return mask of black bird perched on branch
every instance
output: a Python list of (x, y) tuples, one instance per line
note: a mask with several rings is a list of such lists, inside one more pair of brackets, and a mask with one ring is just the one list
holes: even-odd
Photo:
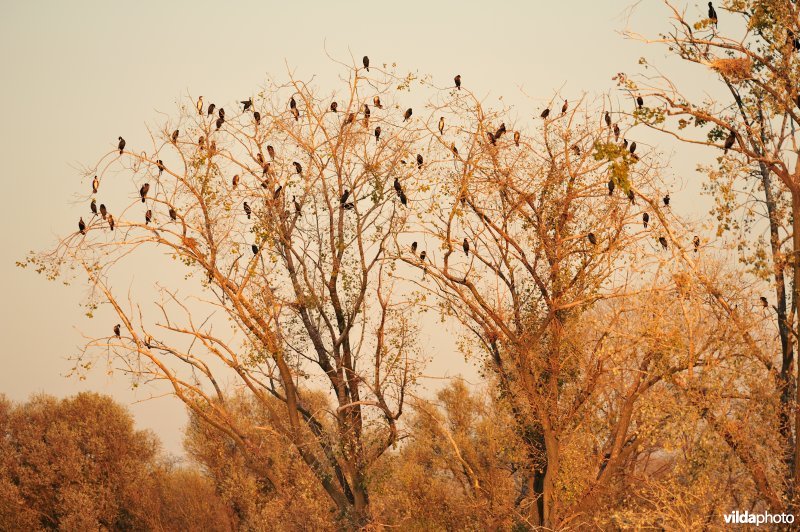
[(237, 188), (239, 181), (240, 177), (239, 174), (235, 174), (232, 179), (232, 186), (235, 190)]
[(631, 189), (630, 188), (627, 194), (628, 198), (629, 199), (631, 204), (635, 204), (635, 194), (633, 190)]
[(272, 160), (276, 159), (275, 158), (275, 153), (276, 153), (274, 148), (272, 145), (268, 145), (267, 148), (268, 155), (269, 155)]
[(421, 154), (417, 154), (416, 159), (417, 165), (421, 170), (423, 163), (423, 157)]
[(646, 212), (644, 212), (642, 216), (643, 226), (646, 229), (648, 226), (649, 220), (650, 218), (648, 213)]
[(565, 99), (561, 109), (561, 114), (563, 115), (567, 112), (568, 108), (568, 101), (569, 100)]
[(86, 225), (82, 218), (83, 217), (80, 217), (78, 225), (80, 234), (85, 235)]
[(118, 147), (120, 155), (122, 155), (126, 144), (126, 142), (120, 135), (118, 138), (119, 142), (118, 143)]
[(597, 239), (593, 232), (589, 232), (587, 236), (588, 239), (593, 246), (597, 245)]
[(251, 249), (254, 255), (257, 255), (259, 251), (259, 247), (255, 244), (251, 244)]
[(440, 135), (443, 135), (444, 125), (445, 127), (445, 121), (444, 117), (440, 117), (438, 124), (438, 128)]
[(668, 249), (668, 243), (665, 237), (664, 236), (660, 236), (658, 239), (659, 242), (663, 249), (666, 250)]
[(340, 204), (343, 205), (346, 203), (350, 195), (350, 191), (347, 189), (345, 189), (345, 190), (341, 196), (340, 199)]
[(768, 302), (767, 298), (761, 295), (760, 300), (763, 307), (764, 308), (768, 308), (769, 305)]
[(255, 120), (256, 124), (260, 124), (261, 116), (260, 112), (256, 111), (255, 111), (253, 115)]
[(218, 111), (218, 113), (219, 117), (224, 119), (225, 117), (225, 113), (224, 108), (220, 108)]
[(395, 177), (393, 186), (401, 202), (404, 206), (407, 205), (407, 198), (401, 185), (397, 177)]
[(470, 245), (468, 239), (465, 237), (463, 241), (462, 246), (464, 252), (466, 256), (469, 256)]
[(296, 101), (293, 96), (291, 98), (290, 96), (290, 101), (289, 103), (290, 109), (295, 109), (297, 106)]
[(330, 105), (330, 110), (335, 113), (338, 112), (338, 103), (335, 101), (333, 101)]
[(409, 108), (405, 111), (404, 116), (404, 122), (406, 121), (412, 116), (413, 112), (412, 108)]
[(631, 143), (629, 150), (632, 155), (636, 150), (637, 146), (637, 145), (635, 141)]
[(641, 108), (642, 108), (644, 103), (643, 99), (641, 95), (637, 95), (636, 102), (638, 107)]
[(99, 181), (96, 175), (95, 175), (92, 182), (92, 192), (96, 194), (98, 190), (99, 186)]
[(259, 164), (263, 167), (265, 162), (263, 157), (262, 153), (259, 152), (256, 156), (256, 159)]
[(612, 123), (611, 119), (610, 114), (607, 110), (604, 115), (604, 119), (607, 127), (611, 128)]
[(213, 113), (216, 107), (214, 103), (213, 103), (209, 105), (207, 112), (207, 116), (211, 116)]
[(725, 141), (724, 146), (724, 153), (727, 153), (728, 150), (733, 147), (734, 144), (736, 140), (736, 138), (735, 134), (731, 131)]
[(205, 137), (201, 135), (198, 140), (198, 146), (202, 149), (204, 146), (205, 141)]
[(245, 214), (246, 214), (248, 219), (251, 219), (251, 212), (252, 212), (251, 208), (247, 202), (246, 201), (243, 203), (243, 207)]
[(495, 139), (498, 139), (507, 131), (504, 123), (501, 123), (501, 124), (494, 134)]
[(220, 116), (216, 121), (216, 129), (219, 130), (225, 121), (224, 117)]
[(96, 200), (93, 198), (90, 204), (90, 210), (92, 213), (92, 214), (96, 215), (98, 211), (97, 210)]
[(382, 128), (379, 126), (375, 128), (374, 134), (375, 136), (376, 142), (378, 142), (381, 134)]
[(120, 324), (116, 324), (113, 329), (114, 333), (116, 337), (120, 337), (121, 332), (120, 329)]
[(614, 124), (613, 130), (615, 138), (615, 141), (618, 141), (620, 134), (620, 129), (618, 124)]
[(293, 165), (296, 171), (296, 173), (302, 175), (302, 167), (300, 163), (295, 161), (294, 163), (293, 161)]
[(425, 261), (426, 257), (426, 252), (424, 249), (420, 254), (419, 259), (420, 257), (420, 261)]
[(609, 196), (613, 195), (614, 190), (615, 188), (615, 184), (613, 180), (614, 179), (609, 179), (607, 186), (608, 187), (609, 195)]
[(243, 105), (243, 112), (245, 112), (249, 110), (251, 108), (252, 104), (252, 98), (250, 98), (247, 100), (239, 102)]
[(145, 222), (147, 226), (151, 221), (152, 219), (152, 210), (150, 209), (148, 209), (145, 214)]
[(169, 215), (172, 221), (176, 221), (177, 219), (177, 214), (176, 210), (172, 207), (170, 207), (168, 213), (169, 211)]
[(171, 138), (172, 142), (172, 143), (176, 143), (179, 135), (179, 131), (177, 128), (172, 134)]
[(149, 183), (144, 183), (140, 189), (141, 202), (144, 203), (148, 192), (149, 192), (150, 187)]
[(700, 239), (696, 234), (693, 239), (693, 242), (694, 252), (698, 252), (700, 245)]
[(370, 115), (371, 117), (371, 112), (367, 104), (364, 104), (364, 112), (363, 110), (364, 116), (364, 128), (368, 127), (369, 121)]
[(520, 143), (520, 135), (519, 131), (515, 131), (513, 136), (514, 140), (515, 146), (519, 147)]
[(273, 199), (276, 200), (278, 199), (282, 190), (282, 185), (279, 185), (273, 194)]
[(416, 255), (416, 251), (418, 246), (418, 244), (415, 240), (411, 245), (411, 251), (413, 255)]
[(717, 14), (713, 6), (712, 2), (708, 1), (708, 17), (714, 25), (716, 27), (718, 24), (718, 19)]
[(156, 164), (159, 171), (158, 176), (160, 177), (162, 174), (165, 168), (165, 167), (162, 160), (158, 159)]
[(669, 192), (667, 195), (663, 197), (663, 200), (664, 206), (669, 206), (670, 202), (670, 197)]
[(369, 67), (370, 61), (368, 57), (368, 56), (365, 55), (362, 60), (363, 65), (367, 72), (369, 72)]
[(540, 117), (543, 119), (547, 119), (549, 115), (550, 111), (549, 108), (547, 108), (541, 113)]
[(113, 231), (115, 226), (115, 224), (113, 216), (109, 213), (107, 217), (107, 220), (109, 224), (110, 229)]
[(461, 75), (459, 74), (454, 77), (455, 86), (459, 91), (461, 88)]
[(100, 211), (101, 217), (104, 219), (106, 219), (107, 211), (106, 206), (103, 204), (101, 204), (99, 209)]

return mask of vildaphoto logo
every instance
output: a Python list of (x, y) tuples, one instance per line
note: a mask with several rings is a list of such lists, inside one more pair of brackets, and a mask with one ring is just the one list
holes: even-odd
[(741, 512), (737, 510), (725, 515), (724, 520), (726, 524), (753, 524), (757, 526), (764, 524), (793, 524), (795, 519), (793, 514), (771, 514), (767, 512), (759, 513), (751, 513), (748, 511)]

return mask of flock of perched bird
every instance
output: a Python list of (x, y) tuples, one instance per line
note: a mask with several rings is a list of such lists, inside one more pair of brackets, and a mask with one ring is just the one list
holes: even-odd
[[(99, 210), (93, 197), (89, 208), (93, 215), (100, 215), (113, 231), (115, 226), (115, 220), (104, 204), (99, 204)], [(205, 110), (206, 116), (211, 117), (216, 112), (215, 126), (218, 131), (225, 122), (225, 111), (212, 103)], [(403, 206), (407, 205), (408, 199), (404, 189), (398, 178), (394, 178), (393, 187), (398, 199)], [(346, 188), (339, 201), (341, 207), (346, 210), (352, 210), (355, 206), (349, 190)], [(604, 123), (614, 133), (615, 141), (619, 141), (620, 132), (619, 125), (612, 122), (610, 113), (606, 111), (604, 115)], [(504, 123), (496, 131), (486, 133), (490, 143), (494, 145), (507, 130)], [(292, 96), (289, 103), (290, 112), (295, 120), (299, 120), (300, 113), (295, 100)], [(266, 176), (270, 171), (270, 162), (265, 161), (263, 155), (259, 152), (256, 157)], [(623, 146), (628, 150), (631, 157), (637, 160), (635, 141), (629, 145), (627, 140), (623, 138)], [(201, 136), (198, 141), (199, 148), (217, 151), (214, 141), (206, 146), (206, 139)], [(145, 203), (151, 185), (146, 182), (141, 187), (139, 192), (142, 203)], [(342, 128), (356, 121), (358, 115), (354, 112), (350, 112), (343, 122)], [(364, 125), (368, 124), (371, 113), (369, 106), (364, 103), (363, 108)], [(241, 101), (245, 113), (253, 108), (252, 97)], [(736, 137), (732, 132), (724, 144), (725, 152), (732, 147)], [(253, 208), (244, 200), (242, 207), (247, 218), (251, 219)], [(117, 148), (122, 156), (126, 146), (125, 138), (119, 136)], [(203, 97), (201, 95), (196, 102), (196, 108), (199, 114), (204, 115)], [(79, 234), (85, 235), (87, 227), (82, 217), (78, 221)], [(463, 252), (468, 256), (470, 252), (470, 241), (465, 237), (462, 243)], [(716, 26), (717, 18), (711, 2), (709, 2), (709, 17)], [(590, 231), (587, 236), (591, 246), (596, 246), (598, 242), (596, 235)], [(454, 80), (454, 89), (461, 90), (462, 80), (460, 75), (455, 75)], [(408, 121), (413, 114), (413, 108), (408, 108), (403, 114), (403, 122)], [(92, 182), (92, 192), (96, 195), (100, 184), (96, 175)], [(160, 177), (166, 168), (160, 159), (155, 163)], [(641, 216), (644, 228), (648, 227), (650, 216), (645, 211)], [(664, 250), (668, 249), (668, 242), (664, 236), (659, 236), (658, 241)], [(274, 146), (268, 145), (267, 152), (273, 162), (276, 155)], [(303, 169), (301, 164), (296, 161), (292, 163), (296, 173), (302, 175)], [(177, 144), (180, 132), (177, 128), (170, 137), (173, 144)], [(152, 222), (152, 209), (147, 209), (145, 213), (145, 224)], [(445, 124), (444, 117), (440, 117), (438, 125), (439, 134), (443, 134)], [(695, 236), (692, 241), (695, 253), (700, 248), (700, 238)], [(384, 108), (377, 94), (373, 99), (374, 107), (380, 109)], [(562, 117), (567, 113), (569, 106), (568, 100), (564, 100), (561, 110)], [(520, 146), (520, 133), (515, 130), (513, 137), (515, 146)], [(615, 188), (614, 179), (608, 181), (609, 195), (613, 195)], [(375, 140), (379, 142), (382, 131), (378, 125), (374, 130)], [(169, 215), (172, 221), (177, 221), (177, 212), (170, 206)], [(424, 161), (422, 155), (417, 154), (416, 161), (418, 168), (422, 168)], [(540, 115), (541, 119), (548, 120), (551, 110), (547, 108)], [(261, 118), (260, 112), (253, 110), (254, 121), (259, 125)], [(330, 104), (329, 110), (334, 113), (338, 113), (338, 105), (335, 101)], [(362, 62), (365, 69), (369, 73), (369, 58), (365, 55)], [(284, 187), (280, 186), (274, 191), (273, 198), (278, 199)], [(238, 185), (240, 177), (237, 173), (232, 180), (234, 190)], [(636, 96), (636, 103), (640, 109), (644, 104), (642, 96)], [(412, 242), (411, 251), (416, 258), (418, 242)], [(300, 214), (301, 206), (293, 196), (293, 201), (296, 212)], [(426, 251), (422, 250), (418, 257), (421, 262), (426, 261)], [(628, 197), (632, 204), (636, 202), (633, 191), (629, 190)], [(670, 206), (670, 197), (668, 193), (663, 199), (664, 206)], [(259, 254), (259, 245), (252, 244), (251, 249), (254, 254)], [(115, 336), (120, 336), (120, 324), (114, 327)], [(453, 154), (458, 155), (458, 151), (454, 143), (451, 147)], [(580, 147), (572, 146), (575, 152), (580, 155)]]

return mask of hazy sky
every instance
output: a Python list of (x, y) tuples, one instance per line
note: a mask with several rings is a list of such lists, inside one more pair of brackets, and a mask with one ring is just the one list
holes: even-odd
[[(5, 304), (0, 305), (0, 324), (3, 340), (0, 392), (19, 401), (38, 391), (62, 396), (85, 390), (104, 392), (131, 406), (139, 426), (155, 429), (170, 452), (179, 453), (185, 415), (180, 401), (167, 397), (136, 403), (161, 390), (131, 391), (129, 379), (97, 368), (86, 381), (63, 378), (70, 365), (65, 359), (81, 345), (80, 328), (89, 328), (78, 305), (83, 292), (80, 287), (65, 287), (14, 266), (30, 250), (52, 247), (58, 234), (74, 231), (76, 219), (87, 207), (74, 201), (80, 182), (79, 167), (92, 164), (124, 135), (131, 149), (146, 140), (146, 125), (158, 123), (163, 113), (175, 114), (175, 102), (185, 94), (206, 95), (206, 101), (228, 104), (256, 91), (268, 75), (285, 78), (287, 63), (301, 78), (317, 74), (318, 86), (333, 89), (335, 70), (325, 53), (346, 61), (368, 54), (374, 64), (398, 62), (398, 70), (428, 74), (445, 86), (459, 72), (467, 86), (490, 101), (504, 95), (511, 101), (527, 101), (531, 109), (517, 108), (518, 114), (533, 113), (557, 91), (571, 99), (586, 93), (597, 96), (614, 89), (611, 77), (618, 71), (636, 72), (640, 55), (665, 64), (665, 51), (626, 40), (618, 32), (628, 24), (646, 34), (666, 29), (665, 12), (659, 0), (641, 0), (630, 23), (625, 13), (634, 0), (534, 0), (492, 3), (467, 1), (339, 2), (258, 1), (233, 3), (200, 2), (0, 1), (0, 98), (3, 124), (0, 128), (1, 177), (5, 201), (0, 213), (0, 276)], [(694, 160), (664, 139), (662, 148), (674, 159), (673, 171), (683, 173), (689, 182), (683, 191), (672, 191), (681, 212), (700, 218), (708, 208), (705, 201), (698, 201)], [(457, 353), (439, 355), (429, 374), (472, 373)], [(689, 3), (689, 11), (701, 19), (706, 2)], [(109, 327), (118, 320), (108, 317)]]

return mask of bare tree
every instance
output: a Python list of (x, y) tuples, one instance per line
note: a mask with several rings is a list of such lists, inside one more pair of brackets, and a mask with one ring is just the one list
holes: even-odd
[[(86, 176), (96, 175), (98, 193), (84, 227), (64, 239), (53, 253), (29, 257), (39, 270), (53, 276), (76, 267), (88, 275), (90, 314), (101, 304), (109, 304), (117, 319), (104, 319), (103, 333), (90, 335), (75, 367), (88, 367), (96, 356), (107, 356), (138, 381), (165, 381), (198, 418), (229, 436), (254, 464), (262, 459), (254, 433), (273, 430), (297, 450), (348, 526), (361, 526), (370, 520), (368, 471), (375, 460), (398, 440), (397, 422), (417, 370), (414, 323), (406, 302), (395, 293), (386, 258), (387, 245), (406, 222), (405, 210), (392, 189), (393, 179), (403, 179), (413, 168), (402, 163), (419, 133), (394, 100), (397, 77), (374, 66), (371, 71), (344, 66), (343, 90), (328, 94), (290, 75), (289, 83), (267, 85), (257, 96), (226, 107), (201, 99), (187, 102), (178, 115), (152, 134), (152, 145), (146, 149), (119, 142)], [(226, 381), (248, 390), (269, 414), (268, 426), (255, 425), (231, 411), (225, 398)], [(188, 282), (156, 281), (156, 303), (149, 306), (150, 290), (122, 292), (131, 269), (145, 265), (154, 271), (185, 271)], [(330, 392), (331, 406), (315, 409), (307, 399), (308, 387), (319, 383)], [(268, 488), (280, 493), (283, 487), (265, 462), (259, 470)], [(107, 191), (125, 175), (130, 181), (127, 195), (112, 198)]]

